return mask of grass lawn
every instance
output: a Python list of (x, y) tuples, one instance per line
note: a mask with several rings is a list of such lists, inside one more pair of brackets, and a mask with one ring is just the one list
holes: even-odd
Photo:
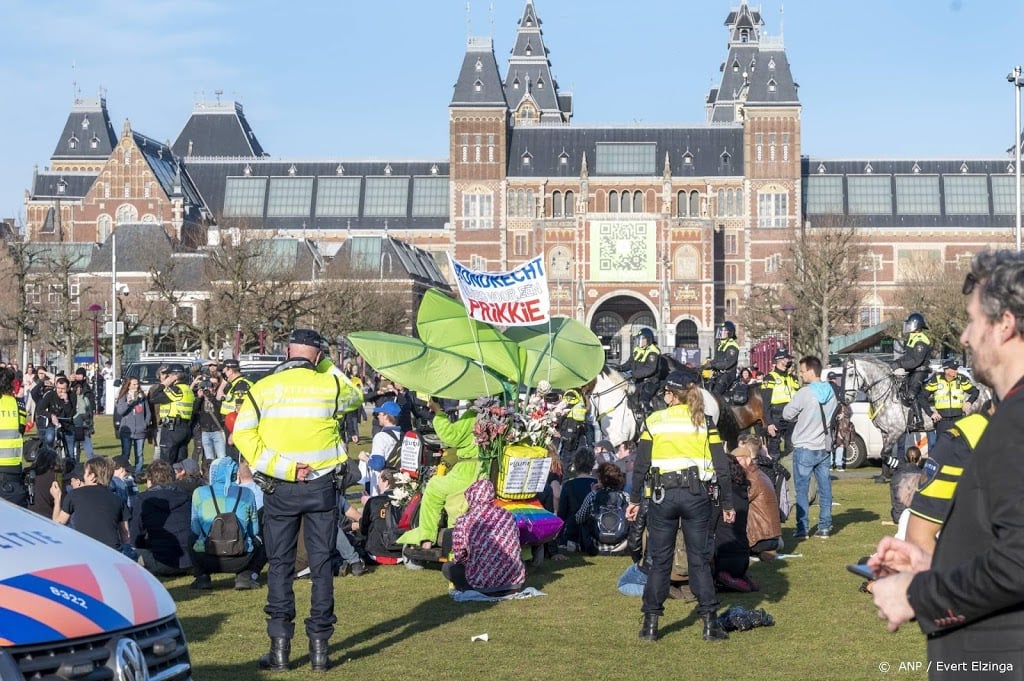
[[(669, 599), (661, 625), (662, 640), (653, 644), (638, 641), (640, 599), (619, 595), (616, 581), (630, 562), (626, 557), (593, 558), (576, 556), (565, 562), (548, 561), (528, 575), (528, 584), (547, 593), (544, 597), (493, 604), (452, 602), (439, 570), (409, 571), (400, 566), (379, 567), (366, 576), (335, 579), (337, 626), (330, 650), (334, 666), (326, 678), (399, 679), (414, 674), (417, 679), (684, 679), (693, 674), (705, 679), (875, 679), (898, 673), (901, 679), (925, 678), (924, 666), (918, 671), (900, 670), (900, 662), (912, 666), (925, 660), (925, 641), (915, 624), (889, 635), (866, 594), (858, 593), (859, 579), (846, 571), (844, 566), (871, 552), (880, 537), (895, 530), (881, 522), (889, 519), (889, 489), (855, 473), (841, 475), (834, 485), (834, 536), (827, 540), (809, 539), (792, 547), (793, 519), (783, 528), (788, 550), (803, 556), (750, 566), (762, 590), (753, 594), (720, 594), (723, 609), (732, 604), (764, 608), (776, 619), (775, 627), (733, 633), (728, 641), (714, 644), (702, 642), (700, 624), (691, 605)], [(263, 611), (267, 591), (233, 592), (233, 575), (215, 576), (213, 592), (190, 592), (190, 577), (166, 580), (188, 637), (196, 681), (223, 681), (256, 678), (310, 678), (303, 622), (309, 606), (310, 582), (301, 579), (295, 583), (298, 616), (292, 658), (294, 671), (276, 675), (259, 673), (254, 660), (268, 648)], [(97, 451), (102, 454), (116, 453), (109, 417), (97, 417)], [(487, 633), (489, 642), (470, 642), (472, 636)]]

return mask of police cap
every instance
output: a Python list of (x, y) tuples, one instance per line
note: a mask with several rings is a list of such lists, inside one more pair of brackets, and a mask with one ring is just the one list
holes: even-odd
[(292, 331), (289, 337), (288, 344), (296, 344), (305, 345), (319, 349), (321, 349), (323, 341), (320, 335), (317, 331), (310, 329), (305, 329), (297, 328)]
[(955, 370), (959, 369), (960, 365), (958, 361), (954, 358), (950, 358), (945, 360), (942, 364), (942, 369), (950, 369)]
[(181, 364), (174, 363), (166, 365), (162, 368), (163, 373), (170, 374), (184, 375), (186, 371), (185, 367)]
[(773, 357), (773, 361), (785, 360), (789, 360), (793, 359), (792, 355), (784, 348), (779, 348), (776, 352)]
[(237, 359), (225, 359), (221, 364), (222, 367), (225, 368), (239, 369), (240, 365)]
[(670, 373), (666, 379), (665, 383), (665, 387), (670, 389), (683, 390), (694, 384), (699, 383), (699, 377), (695, 372), (689, 369), (682, 369)]

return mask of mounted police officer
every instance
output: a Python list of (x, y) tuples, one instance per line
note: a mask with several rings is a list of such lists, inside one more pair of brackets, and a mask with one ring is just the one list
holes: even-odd
[(736, 379), (739, 354), (739, 348), (735, 324), (730, 321), (724, 321), (716, 330), (715, 336), (717, 343), (713, 358), (705, 364), (705, 368), (711, 369), (715, 372), (708, 390), (723, 397)]
[(22, 462), (24, 441), (23, 436), (26, 424), (26, 411), (23, 403), (14, 396), (15, 371), (8, 367), (0, 368), (0, 498), (25, 508), (28, 504), (28, 493), (24, 481)]
[(268, 566), (267, 628), (271, 648), (258, 662), (260, 669), (272, 671), (288, 670), (296, 614), (293, 585), (299, 528), (302, 521), (312, 583), (310, 615), (305, 621), (312, 671), (328, 670), (328, 643), (336, 624), (331, 556), (337, 524), (337, 492), (334, 469), (348, 461), (338, 421), (362, 404), (362, 394), (343, 375), (316, 369), (323, 358), (321, 335), (311, 329), (296, 329), (290, 334), (286, 362), (251, 387), (239, 410), (234, 429), (235, 445), (254, 471), (258, 483), (264, 491), (264, 531)]
[(799, 383), (790, 372), (793, 356), (784, 348), (780, 348), (773, 357), (774, 363), (773, 369), (762, 379), (762, 400), (767, 436), (767, 449), (773, 460), (778, 460), (782, 449), (781, 445), (785, 442), (785, 453), (790, 453), (792, 449), (791, 434), (793, 424), (782, 417), (783, 409), (791, 400), (800, 387)]
[(160, 371), (160, 382), (151, 389), (149, 397), (151, 404), (156, 408), (158, 429), (155, 459), (163, 460), (172, 465), (188, 458), (188, 445), (192, 438), (192, 419), (195, 394), (186, 382), (187, 372), (182, 364), (169, 364)]
[(923, 427), (922, 414), (931, 412), (927, 395), (922, 392), (922, 388), (928, 376), (929, 370), (928, 363), (932, 348), (931, 341), (924, 331), (928, 328), (924, 316), (916, 311), (908, 316), (903, 325), (903, 332), (906, 336), (904, 353), (891, 363), (896, 375), (907, 375), (906, 384), (908, 396), (911, 401), (908, 420), (908, 432), (920, 431)]
[(622, 365), (623, 371), (629, 371), (634, 382), (637, 398), (637, 402), (643, 412), (647, 413), (651, 411), (651, 401), (657, 392), (660, 376), (660, 350), (656, 344), (653, 331), (649, 328), (641, 328), (635, 336), (637, 343), (633, 350), (632, 358)]
[(980, 391), (969, 379), (958, 372), (959, 364), (956, 359), (946, 359), (942, 365), (942, 370), (931, 377), (924, 386), (925, 394), (929, 397), (932, 404), (930, 415), (935, 424), (936, 433), (947, 432), (955, 422), (965, 414), (965, 409), (977, 400)]
[(643, 621), (639, 636), (641, 640), (654, 641), (658, 639), (658, 623), (668, 591), (677, 534), (681, 521), (686, 550), (690, 588), (698, 600), (697, 610), (703, 621), (703, 640), (721, 640), (729, 637), (715, 617), (718, 604), (710, 565), (711, 553), (709, 537), (713, 516), (721, 512), (727, 524), (735, 520), (729, 464), (722, 442), (714, 425), (704, 412), (703, 397), (696, 372), (688, 369), (671, 373), (665, 381), (665, 401), (668, 406), (648, 416), (639, 441), (634, 469), (634, 480), (643, 480), (644, 484), (634, 484), (626, 514), (630, 522), (637, 519), (642, 501), (649, 493), (650, 501), (647, 514), (649, 576), (644, 590), (642, 607)]

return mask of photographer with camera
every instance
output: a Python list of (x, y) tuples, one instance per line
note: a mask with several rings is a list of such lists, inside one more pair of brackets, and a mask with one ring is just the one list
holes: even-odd
[(160, 371), (160, 382), (150, 390), (150, 402), (157, 410), (157, 423), (158, 427), (156, 449), (153, 460), (163, 460), (173, 465), (188, 458), (188, 446), (192, 431), (191, 427), (195, 396), (190, 386), (182, 380), (187, 376), (185, 367), (180, 364), (169, 364)]
[(220, 417), (222, 402), (217, 396), (223, 394), (221, 377), (212, 374), (208, 366), (199, 368), (193, 381), (191, 387), (196, 396), (194, 411), (197, 416), (199, 444), (206, 459), (220, 459), (227, 455), (225, 431)]

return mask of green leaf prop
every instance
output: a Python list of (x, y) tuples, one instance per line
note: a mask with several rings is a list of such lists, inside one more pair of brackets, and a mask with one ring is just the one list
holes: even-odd
[(552, 318), (551, 323), (528, 327), (511, 327), (503, 333), (488, 324), (470, 319), (463, 304), (435, 290), (428, 290), (422, 301), (416, 321), (420, 339), (373, 331), (353, 333), (347, 338), (369, 364), (384, 376), (424, 395), (471, 400), (479, 396), (500, 394), (507, 384), (534, 387), (543, 379), (554, 387), (563, 389), (580, 386), (597, 376), (604, 364), (604, 352), (600, 341), (589, 328), (570, 318)]
[(423, 395), (472, 400), (479, 396), (500, 394), (503, 389), (501, 378), (488, 368), (446, 349), (429, 347), (418, 339), (381, 332), (368, 331), (349, 334), (348, 339), (365, 360), (381, 374)]
[(556, 316), (551, 323), (527, 327), (509, 327), (505, 333), (509, 339), (516, 342), (526, 355), (521, 380), (525, 385), (534, 387), (542, 380), (547, 380), (554, 388), (565, 389), (581, 386), (599, 374), (605, 363), (604, 350), (600, 341), (591, 330), (576, 320)]

